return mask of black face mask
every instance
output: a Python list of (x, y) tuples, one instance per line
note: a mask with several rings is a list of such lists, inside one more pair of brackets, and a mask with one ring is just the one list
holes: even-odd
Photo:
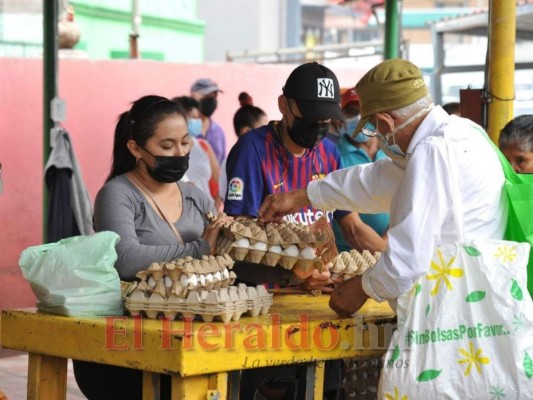
[(155, 168), (150, 168), (147, 164), (147, 170), (152, 178), (159, 182), (168, 183), (178, 182), (184, 175), (188, 169), (189, 163), (189, 157), (190, 153), (184, 156), (155, 156), (143, 147), (143, 149), (155, 158)]
[(329, 130), (330, 123), (318, 122), (312, 121), (299, 117), (294, 116), (292, 127), (287, 127), (289, 138), (297, 145), (309, 149), (313, 148), (325, 137)]
[(213, 114), (217, 107), (217, 99), (213, 97), (205, 97), (200, 100), (199, 105), (199, 109), (202, 114), (207, 117), (209, 117)]

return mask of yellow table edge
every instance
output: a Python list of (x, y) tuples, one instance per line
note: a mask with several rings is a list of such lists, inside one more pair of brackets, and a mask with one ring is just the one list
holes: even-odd
[[(377, 303), (370, 300), (354, 319), (339, 318), (327, 306), (328, 296), (276, 295), (269, 315), (256, 317), (244, 317), (239, 321), (209, 323), (158, 320), (136, 319), (129, 317), (106, 317), (86, 318), (58, 316), (29, 309), (23, 310), (6, 310), (2, 312), (1, 341), (3, 347), (33, 353), (98, 362), (162, 373), (177, 373), (182, 376), (190, 376), (293, 363), (313, 362), (330, 359), (372, 356), (378, 356), (386, 352), (386, 337), (392, 333), (393, 312), (386, 303)], [(40, 331), (48, 333), (40, 336)]]

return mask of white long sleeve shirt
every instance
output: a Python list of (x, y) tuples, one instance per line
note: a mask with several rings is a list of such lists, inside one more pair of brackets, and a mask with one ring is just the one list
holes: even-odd
[(485, 134), (469, 120), (449, 115), (440, 107), (435, 107), (426, 117), (416, 131), (407, 150), (408, 160), (404, 165), (385, 159), (332, 172), (323, 179), (309, 183), (307, 193), (313, 207), (325, 210), (343, 209), (364, 213), (390, 212), (390, 224), (388, 234), (388, 247), (374, 268), (367, 270), (362, 277), (363, 290), (375, 300), (393, 299), (410, 289), (419, 277), (428, 270), (434, 249), (442, 244), (458, 242), (457, 235), (452, 214), (447, 150), (442, 137), (446, 138), (447, 143), (457, 162), (458, 182), (462, 202), (465, 239), (491, 238), (502, 239), (507, 221), (507, 200), (502, 191), (505, 178), (499, 161)]

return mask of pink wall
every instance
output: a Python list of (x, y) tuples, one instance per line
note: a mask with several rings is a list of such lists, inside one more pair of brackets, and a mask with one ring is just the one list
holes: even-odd
[[(124, 60), (117, 61), (60, 60), (58, 85), (60, 97), (67, 101), (67, 119), (64, 124), (70, 134), (90, 196), (94, 199), (109, 170), (114, 128), (118, 114), (129, 108), (129, 103), (145, 94), (156, 94), (170, 97), (188, 94), (191, 83), (198, 78), (208, 77), (216, 81), (224, 92), (219, 97), (219, 107), (213, 117), (225, 128), (229, 150), (235, 140), (232, 125), (233, 114), (239, 106), (237, 96), (242, 91), (246, 91), (254, 98), (254, 104), (264, 109), (272, 120), (280, 117), (277, 107), (277, 98), (287, 77), (294, 66), (277, 65), (225, 64), (196, 65)], [(42, 176), (43, 172), (42, 137), (42, 61), (35, 59), (0, 59), (0, 161), (3, 167), (4, 193), (0, 197), (0, 309), (34, 305), (34, 299), (29, 287), (20, 274), (18, 259), (21, 251), (27, 247), (40, 244), (42, 239)], [(342, 87), (352, 86), (365, 71), (335, 70)]]

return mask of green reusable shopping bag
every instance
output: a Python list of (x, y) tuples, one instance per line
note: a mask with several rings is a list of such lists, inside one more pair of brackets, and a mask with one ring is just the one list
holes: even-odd
[[(506, 180), (505, 187), (509, 200), (508, 222), (504, 239), (517, 242), (527, 242), (533, 246), (533, 174), (517, 174), (513, 169), (507, 159), (494, 143), (491, 141), (497, 153), (503, 168)], [(530, 294), (533, 298), (533, 251), (530, 251), (527, 272), (527, 287)]]

